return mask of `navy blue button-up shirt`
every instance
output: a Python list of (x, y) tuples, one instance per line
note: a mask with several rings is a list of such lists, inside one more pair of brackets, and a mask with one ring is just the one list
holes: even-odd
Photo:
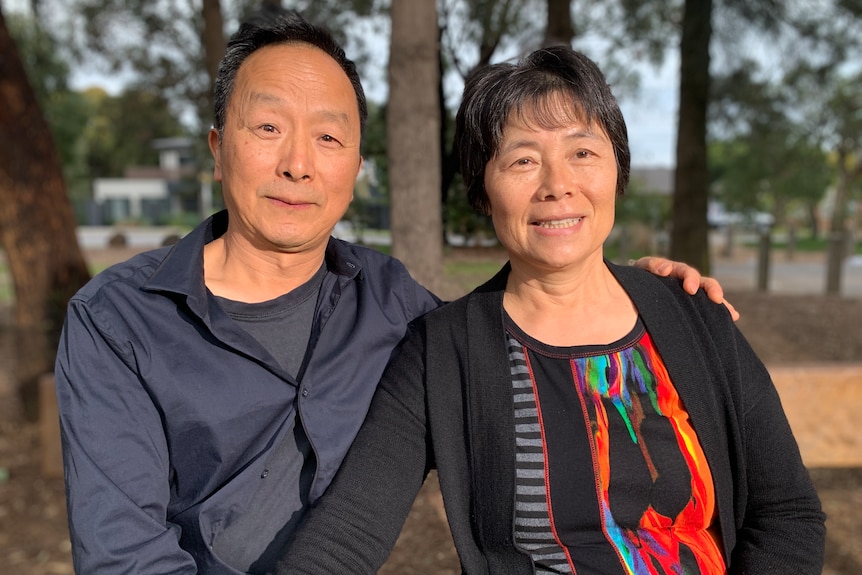
[(314, 452), (317, 466), (310, 494), (312, 502), (325, 491), (363, 420), (376, 385), (408, 322), (437, 306), (440, 301), (412, 279), (400, 262), (373, 250), (331, 239), (326, 251), (327, 272), (322, 285), (310, 342), (311, 352), (299, 391), (297, 381), (281, 368), (268, 352), (223, 311), (203, 282), (203, 247), (226, 228), (227, 215), (224, 211), (205, 222), (174, 246), (144, 253), (99, 274), (71, 300), (58, 352), (55, 375), (60, 412), (71, 539), (76, 570), (80, 573), (237, 573), (210, 552), (211, 543), (232, 514), (241, 513), (264, 471), (267, 458), (291, 426), (284, 424), (298, 414)]

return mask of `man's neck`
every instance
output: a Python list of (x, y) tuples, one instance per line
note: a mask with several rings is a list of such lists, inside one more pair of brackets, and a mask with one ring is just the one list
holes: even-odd
[(323, 263), (325, 255), (325, 245), (315, 250), (291, 253), (274, 250), (261, 250), (240, 242), (231, 242), (223, 236), (212, 241), (204, 247), (204, 277), (207, 288), (215, 295), (229, 299), (249, 303), (256, 303), (273, 299), (291, 291), (311, 279)]

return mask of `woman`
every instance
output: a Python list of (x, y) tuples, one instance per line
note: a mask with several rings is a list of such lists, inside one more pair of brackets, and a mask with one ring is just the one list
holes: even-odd
[(429, 468), (437, 468), (451, 530), (465, 574), (596, 573), (821, 573), (825, 519), (768, 373), (734, 325), (727, 309), (700, 294), (688, 297), (676, 282), (604, 260), (602, 247), (613, 226), (615, 199), (627, 186), (630, 158), (624, 119), (599, 69), (588, 58), (565, 47), (538, 50), (518, 65), (500, 64), (483, 69), (468, 81), (457, 119), (456, 140), (472, 206), (489, 214), (510, 261), (495, 277), (469, 295), (424, 317), (414, 325), (382, 380), (365, 423), (333, 484), (310, 515), (282, 561), (280, 573), (373, 573), (384, 562)]

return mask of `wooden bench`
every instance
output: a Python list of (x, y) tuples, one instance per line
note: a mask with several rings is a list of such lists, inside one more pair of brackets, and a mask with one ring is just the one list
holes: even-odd
[(798, 443), (805, 464), (809, 467), (862, 467), (862, 433), (859, 426), (862, 421), (862, 363), (856, 364), (831, 364), (788, 366), (767, 366), (781, 398), (783, 406)]

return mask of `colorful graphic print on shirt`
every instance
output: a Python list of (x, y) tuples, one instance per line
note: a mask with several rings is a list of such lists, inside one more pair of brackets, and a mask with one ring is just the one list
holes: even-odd
[(685, 408), (649, 335), (640, 323), (627, 338), (608, 346), (565, 348), (545, 346), (511, 325), (510, 352), (515, 403), (517, 454), (516, 541), (533, 556), (538, 573), (643, 574), (718, 574), (726, 571), (715, 535), (709, 529), (714, 519), (714, 489), (709, 468)]

